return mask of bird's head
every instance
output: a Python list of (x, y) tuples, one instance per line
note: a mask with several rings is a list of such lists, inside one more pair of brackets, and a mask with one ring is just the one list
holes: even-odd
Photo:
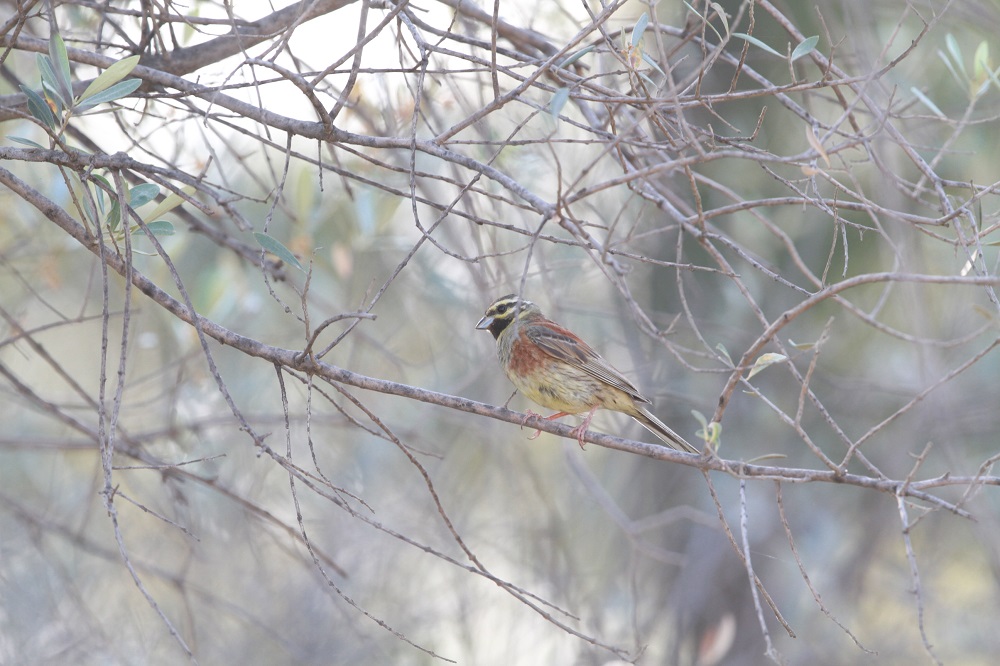
[(488, 330), (496, 338), (513, 323), (519, 320), (523, 321), (527, 318), (541, 316), (541, 309), (532, 302), (521, 298), (516, 294), (508, 294), (497, 299), (488, 307), (483, 317), (475, 327), (479, 330)]

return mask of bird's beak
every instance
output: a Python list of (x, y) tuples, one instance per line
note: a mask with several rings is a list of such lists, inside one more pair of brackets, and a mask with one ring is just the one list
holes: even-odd
[(486, 330), (492, 325), (494, 321), (494, 317), (488, 316), (484, 316), (478, 323), (475, 328), (478, 330)]

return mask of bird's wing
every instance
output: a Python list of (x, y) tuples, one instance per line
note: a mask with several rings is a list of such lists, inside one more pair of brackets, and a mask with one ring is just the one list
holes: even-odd
[(585, 342), (567, 330), (553, 324), (533, 324), (525, 327), (528, 338), (549, 355), (580, 369), (597, 379), (628, 394), (636, 401), (650, 403), (630, 381), (614, 368)]

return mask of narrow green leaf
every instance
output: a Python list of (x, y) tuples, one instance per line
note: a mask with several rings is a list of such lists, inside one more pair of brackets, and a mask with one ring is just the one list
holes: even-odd
[(721, 425), (717, 422), (708, 422), (705, 416), (696, 410), (692, 410), (692, 414), (702, 427), (695, 433), (702, 441), (713, 446), (713, 450), (718, 451), (719, 439), (721, 435)]
[[(702, 19), (702, 22), (710, 28), (719, 39), (720, 41), (724, 41), (721, 34), (716, 29), (708, 17), (707, 9), (705, 15), (703, 15), (689, 3), (685, 0), (682, 0), (684, 5), (695, 15)], [(713, 9), (715, 9), (722, 19), (727, 36), (729, 35), (729, 26), (726, 16), (718, 4), (713, 2), (710, 6)]]
[(106, 189), (98, 188), (100, 192), (106, 192), (111, 193), (115, 191), (114, 187), (107, 178), (101, 175), (93, 173), (89, 176), (94, 180), (100, 181), (104, 185)]
[[(106, 208), (105, 202), (106, 196), (105, 191), (99, 187), (95, 186), (95, 196), (97, 207), (100, 215), (104, 215)], [(95, 214), (95, 222), (97, 221), (97, 217)]]
[(61, 97), (55, 89), (51, 87), (49, 83), (43, 80), (42, 85), (43, 92), (47, 100), (50, 100), (55, 107), (55, 115), (57, 118), (62, 116), (63, 111), (66, 107)]
[(795, 61), (800, 58), (812, 52), (815, 48), (820, 37), (817, 35), (806, 39), (796, 46), (791, 55), (791, 61)]
[(641, 71), (637, 71), (638, 76), (644, 80), (648, 84), (650, 88), (655, 89), (657, 85), (647, 74)]
[[(185, 199), (177, 193), (171, 193), (153, 210), (143, 218), (153, 220), (161, 217), (168, 212), (186, 202)], [(181, 191), (190, 196), (195, 192), (195, 186), (184, 186)]]
[(957, 61), (961, 61), (961, 52), (958, 43), (953, 34), (949, 32), (945, 37), (945, 41), (946, 47), (953, 58)]
[(649, 22), (648, 14), (645, 11), (639, 18), (633, 28), (631, 34), (631, 44), (633, 47), (637, 47)]
[(119, 199), (116, 196), (113, 200), (111, 209), (106, 217), (106, 223), (112, 232), (118, 229), (121, 218)]
[[(99, 225), (99, 216), (95, 210), (93, 198), (89, 195), (91, 188), (89, 183), (85, 181), (79, 181), (82, 192), (80, 199), (82, 202), (85, 216), (90, 223), (96, 226)], [(98, 195), (100, 195), (100, 189), (95, 187)]]
[(96, 78), (91, 82), (78, 101), (82, 102), (92, 96), (104, 91), (120, 81), (130, 74), (140, 60), (140, 56), (136, 55), (117, 61), (105, 70)]
[(139, 79), (127, 79), (111, 86), (105, 90), (94, 95), (85, 100), (80, 102), (75, 108), (79, 111), (83, 111), (91, 108), (99, 104), (112, 101), (126, 96), (130, 94), (140, 87), (143, 82)]
[(960, 48), (953, 34), (949, 33), (945, 37), (946, 46), (955, 65), (961, 73), (964, 80), (969, 80), (969, 77), (965, 68)]
[(58, 87), (58, 79), (50, 59), (47, 55), (40, 53), (36, 53), (36, 65), (38, 68), (40, 77), (43, 82), (48, 82), (54, 87)]
[(38, 93), (25, 85), (21, 84), (20, 87), (27, 99), (27, 105), (30, 113), (43, 124), (52, 129), (56, 129), (56, 120), (50, 108), (44, 98)]
[(160, 189), (158, 185), (151, 183), (143, 183), (133, 187), (129, 191), (129, 205), (134, 209), (138, 208), (151, 201), (159, 195)]
[(987, 42), (983, 39), (977, 48), (974, 57), (974, 76), (976, 81), (981, 80), (987, 76), (987, 72), (991, 69), (989, 65), (989, 47)]
[(721, 445), (721, 439), (722, 425), (718, 422), (714, 421), (709, 423), (707, 435), (707, 442), (714, 452), (718, 453)]
[(569, 56), (558, 65), (561, 68), (566, 68), (578, 60), (583, 56), (593, 51), (597, 46), (593, 44), (591, 45), (579, 50)]
[(105, 211), (105, 196), (113, 196), (109, 193), (115, 191), (108, 179), (96, 173), (91, 173), (90, 178), (95, 181), (99, 181), (104, 187), (101, 187), (101, 185), (95, 184), (94, 191), (98, 209), (102, 215)]
[(45, 150), (47, 148), (35, 142), (25, 138), (14, 136), (8, 135), (7, 138), (14, 142)]
[[(157, 221), (146, 223), (146, 227), (154, 236), (170, 236), (175, 235), (176, 232), (174, 226), (169, 222), (165, 220), (159, 220)], [(136, 226), (132, 231), (132, 235), (145, 235), (144, 230), (140, 227)]]
[[(159, 186), (151, 183), (142, 183), (128, 190), (127, 194), (129, 202), (129, 207), (133, 209), (140, 207), (152, 200), (159, 194)], [(119, 200), (117, 196), (114, 196), (112, 206), (110, 211), (105, 221), (112, 231), (116, 231), (122, 219)], [(94, 175), (93, 178), (102, 180), (106, 185), (110, 186), (107, 180), (102, 177)]]
[(555, 92), (549, 105), (549, 112), (554, 121), (558, 121), (561, 112), (569, 98), (570, 94), (570, 89), (567, 87), (562, 87)]
[(660, 74), (666, 76), (665, 72), (661, 69), (654, 59), (644, 52), (641, 56), (642, 60), (648, 64)]
[(915, 87), (910, 88), (911, 93), (934, 113), (934, 114), (943, 119), (947, 119), (947, 117), (924, 93)]
[(60, 106), (60, 109), (69, 107), (62, 95), (58, 81), (58, 77), (48, 56), (41, 54), (36, 54), (36, 61), (40, 74), (43, 91)]
[(301, 264), (291, 251), (276, 239), (266, 234), (254, 231), (253, 235), (255, 239), (264, 250), (276, 256), (281, 260), (296, 267), (300, 270), (304, 270)]
[(742, 33), (737, 33), (733, 32), (731, 36), (743, 39), (755, 45), (769, 53), (783, 59), (785, 56), (758, 39), (749, 35)]
[(730, 365), (731, 366), (735, 366), (730, 355), (723, 343), (718, 343), (715, 348), (721, 353)]
[(989, 47), (987, 41), (981, 41), (974, 55), (974, 73), (975, 79), (972, 85), (979, 84), (977, 88), (972, 91), (972, 97), (977, 98), (986, 93), (990, 86), (991, 80), (995, 79), (995, 75), (991, 67), (989, 53)]
[(59, 33), (57, 32), (50, 35), (49, 46), (49, 57), (57, 78), (56, 82), (63, 98), (67, 102), (66, 107), (73, 97), (72, 92), (71, 74), (67, 51), (65, 44)]
[(776, 353), (765, 353), (756, 360), (747, 377), (748, 380), (761, 371), (773, 364), (787, 360), (787, 356)]
[(727, 38), (730, 36), (730, 28), (727, 15), (723, 7), (717, 2), (711, 2), (710, 7), (714, 9), (721, 20), (722, 20)]
[(965, 85), (964, 79), (959, 75), (947, 54), (939, 50), (937, 52), (939, 57), (949, 70), (955, 80), (960, 86), (964, 87)]
[[(130, 218), (127, 212), (123, 217), (120, 203), (121, 205), (121, 200), (116, 186), (112, 185), (109, 197), (112, 204), (109, 212), (107, 216), (107, 223), (111, 231), (116, 231), (124, 218), (125, 221), (125, 227), (127, 227)], [(133, 208), (130, 203), (131, 199), (130, 189), (125, 184), (125, 196), (129, 208)], [(106, 178), (104, 182), (108, 182)]]

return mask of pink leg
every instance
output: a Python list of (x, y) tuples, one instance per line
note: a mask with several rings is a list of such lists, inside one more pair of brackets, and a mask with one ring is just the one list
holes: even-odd
[[(546, 420), (552, 420), (560, 418), (570, 414), (566, 412), (559, 412), (543, 418)], [(541, 431), (540, 429), (535, 431), (535, 432), (527, 438), (530, 440), (534, 440), (540, 435)], [(532, 416), (541, 416), (530, 410), (526, 410), (526, 415), (525, 421)]]
[(576, 436), (581, 450), (584, 450), (584, 444), (583, 437), (588, 428), (595, 413), (599, 407), (596, 406), (590, 410), (583, 423), (572, 431)]

